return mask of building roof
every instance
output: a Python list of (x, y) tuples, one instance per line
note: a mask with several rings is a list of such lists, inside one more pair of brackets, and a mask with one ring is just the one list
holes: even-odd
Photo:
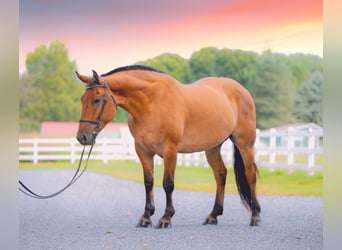
[(323, 128), (314, 123), (292, 123), (290, 124), (282, 125), (274, 128), (277, 130), (286, 130), (291, 127), (295, 129), (296, 130), (300, 130), (312, 128), (312, 129), (316, 129), (318, 130)]
[(272, 128), (264, 130), (262, 131), (264, 132), (271, 131), (269, 130), (274, 129), (278, 131), (285, 131), (289, 129), (289, 128), (293, 128), (293, 129), (298, 131), (299, 130), (307, 130), (311, 128), (312, 129), (316, 131), (322, 131), (323, 129), (322, 127), (314, 123), (290, 123), (292, 124), (287, 124)]
[[(40, 135), (46, 137), (76, 137), (77, 132), (79, 124), (78, 122), (63, 122), (47, 121), (43, 121), (41, 124)], [(106, 136), (114, 136), (120, 132), (120, 131), (123, 127), (127, 127), (127, 123), (108, 123), (104, 129), (99, 135), (99, 136), (102, 134), (106, 134)]]

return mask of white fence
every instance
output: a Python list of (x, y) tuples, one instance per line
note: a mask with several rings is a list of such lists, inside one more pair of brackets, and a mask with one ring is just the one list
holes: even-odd
[[(289, 128), (288, 130), (282, 131), (277, 131), (274, 129), (267, 131), (257, 131), (257, 137), (255, 147), (255, 160), (258, 166), (266, 166), (272, 171), (277, 167), (286, 168), (290, 174), (295, 169), (307, 170), (310, 175), (317, 171), (322, 171), (322, 167), (316, 163), (316, 155), (323, 155), (322, 141), (323, 131), (310, 129), (303, 131), (299, 131)], [(31, 138), (29, 139), (19, 138), (19, 161), (31, 161), (35, 164), (42, 161), (66, 160), (75, 163), (80, 157), (83, 147), (79, 144), (75, 138)], [(97, 138), (90, 160), (100, 160), (107, 164), (109, 160), (133, 160), (138, 161), (134, 148), (133, 138), (125, 136), (125, 139)], [(199, 152), (190, 154), (178, 154), (178, 164), (188, 166), (192, 165), (208, 167), (204, 152)], [(233, 162), (233, 149), (232, 144), (229, 140), (223, 144), (222, 151), (223, 160), (230, 168)], [(162, 165), (162, 159), (157, 156), (155, 156), (155, 165)]]

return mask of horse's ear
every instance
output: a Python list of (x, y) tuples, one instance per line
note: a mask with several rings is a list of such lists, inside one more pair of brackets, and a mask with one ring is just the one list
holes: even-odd
[(99, 77), (96, 71), (94, 70), (92, 70), (93, 74), (93, 78), (94, 78), (96, 84), (100, 84)]
[(86, 84), (89, 84), (89, 77), (84, 75), (79, 74), (76, 70), (75, 72), (76, 74), (79, 79)]

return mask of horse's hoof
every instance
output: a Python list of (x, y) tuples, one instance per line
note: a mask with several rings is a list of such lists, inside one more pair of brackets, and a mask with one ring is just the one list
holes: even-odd
[(212, 225), (217, 225), (218, 221), (217, 219), (211, 218), (206, 218), (206, 219), (203, 223), (203, 225), (209, 225), (207, 224)]
[(150, 220), (139, 220), (139, 221), (136, 226), (137, 227), (141, 227), (145, 228), (153, 226), (152, 225), (152, 221)]
[(166, 228), (170, 228), (171, 226), (171, 221), (159, 221), (155, 228), (157, 229)]
[(261, 220), (259, 216), (254, 216), (251, 218), (250, 225), (251, 226), (259, 226), (261, 224)]

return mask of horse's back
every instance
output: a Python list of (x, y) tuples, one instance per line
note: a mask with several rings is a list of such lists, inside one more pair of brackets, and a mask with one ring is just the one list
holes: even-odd
[(231, 99), (234, 99), (238, 97), (242, 97), (246, 99), (243, 101), (252, 102), (253, 102), (249, 92), (239, 83), (233, 79), (229, 78), (221, 77), (208, 77), (199, 80), (191, 85), (194, 87), (203, 88), (203, 89), (210, 88), (215, 91), (223, 94), (227, 97)]

